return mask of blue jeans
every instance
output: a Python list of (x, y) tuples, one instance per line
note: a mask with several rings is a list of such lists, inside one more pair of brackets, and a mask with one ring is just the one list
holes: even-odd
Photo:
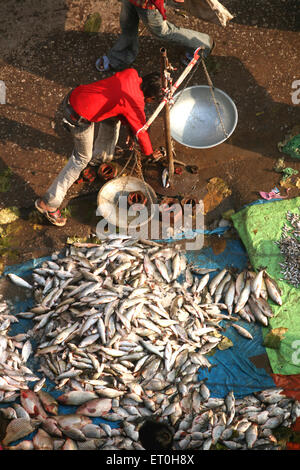
[(121, 70), (126, 68), (133, 63), (139, 51), (138, 32), (139, 21), (141, 20), (150, 32), (156, 37), (168, 42), (184, 47), (188, 51), (192, 53), (200, 46), (205, 46), (204, 54), (207, 55), (211, 50), (213, 43), (212, 38), (206, 34), (176, 26), (163, 18), (158, 10), (149, 10), (134, 6), (127, 0), (122, 0), (122, 4), (120, 16), (121, 35), (115, 44), (107, 54), (111, 65), (114, 69)]

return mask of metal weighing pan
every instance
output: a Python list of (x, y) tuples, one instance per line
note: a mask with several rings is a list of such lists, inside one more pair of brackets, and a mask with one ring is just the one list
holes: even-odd
[(182, 91), (175, 94), (174, 99), (175, 102), (170, 111), (170, 121), (171, 135), (173, 139), (183, 145), (193, 148), (209, 148), (220, 144), (229, 138), (234, 131), (238, 120), (238, 112), (235, 104), (227, 94), (218, 88), (213, 89), (220, 113), (227, 135), (225, 135), (211, 92), (210, 87), (206, 85), (188, 87)]
[[(136, 177), (128, 176), (121, 176), (121, 177), (113, 179), (104, 184), (100, 190), (97, 197), (97, 202), (98, 210), (101, 214), (103, 218), (113, 225), (124, 228), (130, 224), (131, 228), (135, 227), (142, 226), (150, 221), (154, 215), (151, 209), (151, 204), (157, 204), (157, 199), (155, 191), (146, 183)], [(120, 196), (124, 196), (127, 198), (129, 194), (134, 191), (139, 191), (145, 194), (147, 198), (147, 202), (145, 206), (147, 209), (147, 218), (135, 224), (134, 220), (137, 218), (137, 215), (131, 216), (128, 213), (128, 207), (123, 208), (119, 206)]]

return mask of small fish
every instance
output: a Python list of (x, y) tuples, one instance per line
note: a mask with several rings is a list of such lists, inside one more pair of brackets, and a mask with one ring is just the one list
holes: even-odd
[(51, 436), (44, 430), (40, 427), (37, 432), (33, 438), (33, 445), (35, 450), (53, 450), (53, 440)]
[[(86, 425), (81, 429), (85, 436), (90, 439), (94, 438), (98, 438), (99, 439), (105, 435), (105, 431), (98, 425), (92, 423)], [(120, 420), (123, 418), (119, 417), (119, 421)], [(111, 421), (111, 417), (110, 415), (110, 419)]]
[(134, 441), (138, 441), (139, 439), (139, 434), (136, 430), (134, 425), (129, 423), (126, 423), (126, 421), (123, 425), (123, 429), (125, 433), (128, 437)]
[(59, 428), (55, 419), (55, 417), (48, 417), (42, 421), (41, 426), (44, 430), (52, 436), (60, 438), (61, 436), (62, 438), (62, 432)]
[(25, 363), (26, 363), (28, 359), (32, 352), (32, 346), (30, 340), (27, 340), (24, 344), (21, 355), (24, 362)]
[(267, 301), (261, 297), (257, 299), (253, 296), (251, 294), (251, 298), (256, 305), (257, 305), (264, 315), (271, 318), (274, 315), (271, 307)]
[(11, 420), (7, 427), (5, 435), (2, 441), (3, 446), (7, 446), (10, 443), (18, 440), (28, 435), (35, 430), (40, 421), (33, 420), (29, 420), (25, 418), (19, 418)]
[(103, 397), (110, 398), (114, 398), (122, 396), (125, 394), (125, 391), (122, 391), (110, 388), (105, 387), (101, 387), (96, 389), (98, 394), (99, 395)]
[(33, 286), (26, 281), (20, 277), (12, 273), (8, 273), (7, 275), (8, 277), (12, 282), (20, 287), (26, 288), (29, 289), (33, 289)]
[(262, 425), (262, 429), (266, 428), (269, 429), (273, 429), (279, 427), (282, 423), (284, 419), (285, 418), (281, 415), (273, 417), (272, 417), (265, 421), (266, 422)]
[(92, 422), (92, 420), (88, 417), (81, 415), (72, 413), (70, 414), (64, 414), (56, 416), (55, 415), (55, 419), (60, 429), (64, 432), (64, 430), (72, 427), (78, 429), (82, 429), (85, 425), (93, 423)]
[(169, 177), (169, 173), (167, 169), (165, 168), (162, 173), (162, 184), (164, 188), (168, 188), (170, 185)]
[(181, 271), (181, 258), (179, 253), (177, 253), (173, 259), (172, 263), (173, 273), (172, 279), (175, 280), (179, 275)]
[(214, 293), (215, 297), (214, 296), (215, 303), (218, 303), (221, 298), (227, 284), (228, 283), (231, 281), (231, 276), (229, 272), (222, 280), (218, 285)]
[(245, 270), (238, 274), (238, 275), (236, 278), (236, 290), (237, 298), (239, 297), (245, 285), (246, 278), (247, 274), (247, 270), (246, 272)]
[(111, 409), (112, 405), (112, 403), (111, 399), (107, 398), (97, 398), (89, 401), (83, 404), (77, 408), (76, 413), (77, 414), (79, 414), (92, 417), (102, 417), (108, 414), (108, 413)]
[(242, 449), (243, 445), (237, 442), (233, 441), (231, 441), (223, 440), (222, 443), (223, 444), (228, 448), (232, 450), (237, 450)]
[(65, 441), (61, 448), (61, 450), (78, 450), (78, 446), (76, 442), (70, 438), (68, 437)]
[(212, 444), (215, 445), (218, 441), (220, 437), (225, 429), (225, 425), (218, 425), (214, 427), (212, 431)]
[(235, 282), (233, 281), (232, 280), (226, 293), (224, 301), (227, 306), (227, 307), (229, 314), (230, 316), (231, 314), (233, 309), (233, 305), (235, 293)]
[(245, 337), (245, 338), (253, 340), (253, 337), (249, 331), (239, 325), (232, 323), (231, 326), (232, 326), (237, 330), (240, 335)]
[(258, 425), (255, 423), (253, 423), (247, 430), (245, 433), (245, 437), (248, 449), (254, 448), (253, 447), (253, 446), (258, 436)]
[(140, 342), (143, 346), (146, 349), (152, 353), (156, 354), (157, 355), (161, 358), (163, 359), (164, 357), (164, 355), (153, 345), (152, 344), (141, 339), (140, 338)]
[(23, 407), (28, 413), (32, 418), (37, 418), (46, 419), (47, 415), (39, 399), (38, 395), (34, 392), (30, 390), (21, 390), (20, 397), (21, 404)]
[(238, 313), (246, 304), (249, 298), (251, 290), (251, 280), (249, 279), (247, 279), (239, 297), (235, 306), (234, 313)]
[(170, 283), (170, 278), (165, 264), (159, 259), (155, 259), (155, 264), (158, 270), (164, 279), (169, 283)]
[(16, 411), (17, 418), (25, 418), (29, 420), (30, 420), (30, 417), (26, 410), (19, 404), (18, 403), (14, 403), (13, 405)]
[(264, 299), (266, 302), (268, 299), (268, 293), (266, 285), (264, 278), (262, 278), (262, 281), (260, 294), (260, 298)]
[(204, 400), (207, 401), (210, 397), (210, 391), (207, 386), (203, 383), (200, 386), (200, 392)]
[(262, 288), (262, 284), (264, 273), (265, 271), (263, 270), (265, 269), (259, 271), (259, 272), (254, 278), (251, 282), (251, 291), (254, 295), (257, 300), (260, 297)]
[(196, 289), (196, 292), (199, 293), (203, 290), (209, 281), (209, 273), (208, 273), (204, 275), (199, 282), (199, 283)]
[(219, 269), (217, 268), (200, 268), (196, 266), (192, 265), (191, 264), (191, 268), (192, 272), (196, 272), (195, 273), (204, 275), (205, 274), (217, 271)]
[(211, 295), (214, 295), (214, 293), (218, 285), (221, 281), (227, 272), (227, 269), (225, 268), (223, 269), (222, 269), (220, 273), (215, 276), (212, 280), (209, 285), (209, 291)]
[(44, 377), (41, 379), (34, 385), (33, 390), (36, 394), (39, 390), (41, 390), (44, 385), (46, 381), (46, 377)]
[(272, 300), (276, 303), (281, 306), (282, 304), (282, 297), (281, 299), (282, 291), (274, 279), (273, 279), (265, 273), (264, 278), (266, 285), (268, 293), (268, 294)]
[(248, 302), (251, 311), (258, 322), (265, 326), (268, 326), (268, 317), (266, 317), (254, 301), (251, 297), (249, 297)]
[(67, 328), (66, 328), (63, 330), (54, 338), (53, 345), (58, 345), (64, 341), (78, 328), (79, 324), (80, 323), (76, 322), (74, 324)]
[[(210, 449), (212, 445), (212, 438), (207, 438), (204, 442), (202, 446), (202, 450), (210, 450)], [(224, 441), (223, 442), (224, 444)]]
[(64, 394), (57, 397), (57, 401), (62, 404), (67, 405), (74, 405), (79, 406), (89, 401), (97, 398), (98, 396), (95, 392), (83, 391), (69, 391), (71, 392), (64, 393)]

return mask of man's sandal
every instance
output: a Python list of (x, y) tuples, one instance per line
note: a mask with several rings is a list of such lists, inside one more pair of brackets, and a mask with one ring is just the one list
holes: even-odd
[(95, 66), (96, 68), (99, 72), (104, 72), (109, 71), (113, 68), (110, 65), (110, 63), (108, 57), (105, 55), (96, 60)]
[(46, 217), (48, 221), (57, 226), (63, 226), (66, 224), (67, 218), (63, 217), (59, 209), (57, 209), (54, 211), (46, 211), (48, 210), (42, 208), (40, 205), (41, 200), (37, 199), (35, 202), (35, 206), (38, 211)]
[[(183, 65), (187, 66), (193, 58), (193, 54), (190, 52), (186, 52), (184, 56), (182, 57), (181, 61)], [(203, 55), (203, 58), (206, 59), (211, 55), (215, 47), (215, 41), (213, 40), (211, 48), (209, 51), (206, 50)]]

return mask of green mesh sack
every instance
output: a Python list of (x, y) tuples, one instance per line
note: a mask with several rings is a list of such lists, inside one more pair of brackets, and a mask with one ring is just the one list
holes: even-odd
[(282, 147), (281, 151), (290, 156), (294, 158), (296, 158), (300, 159), (300, 134), (299, 134), (295, 136), (290, 140)]

